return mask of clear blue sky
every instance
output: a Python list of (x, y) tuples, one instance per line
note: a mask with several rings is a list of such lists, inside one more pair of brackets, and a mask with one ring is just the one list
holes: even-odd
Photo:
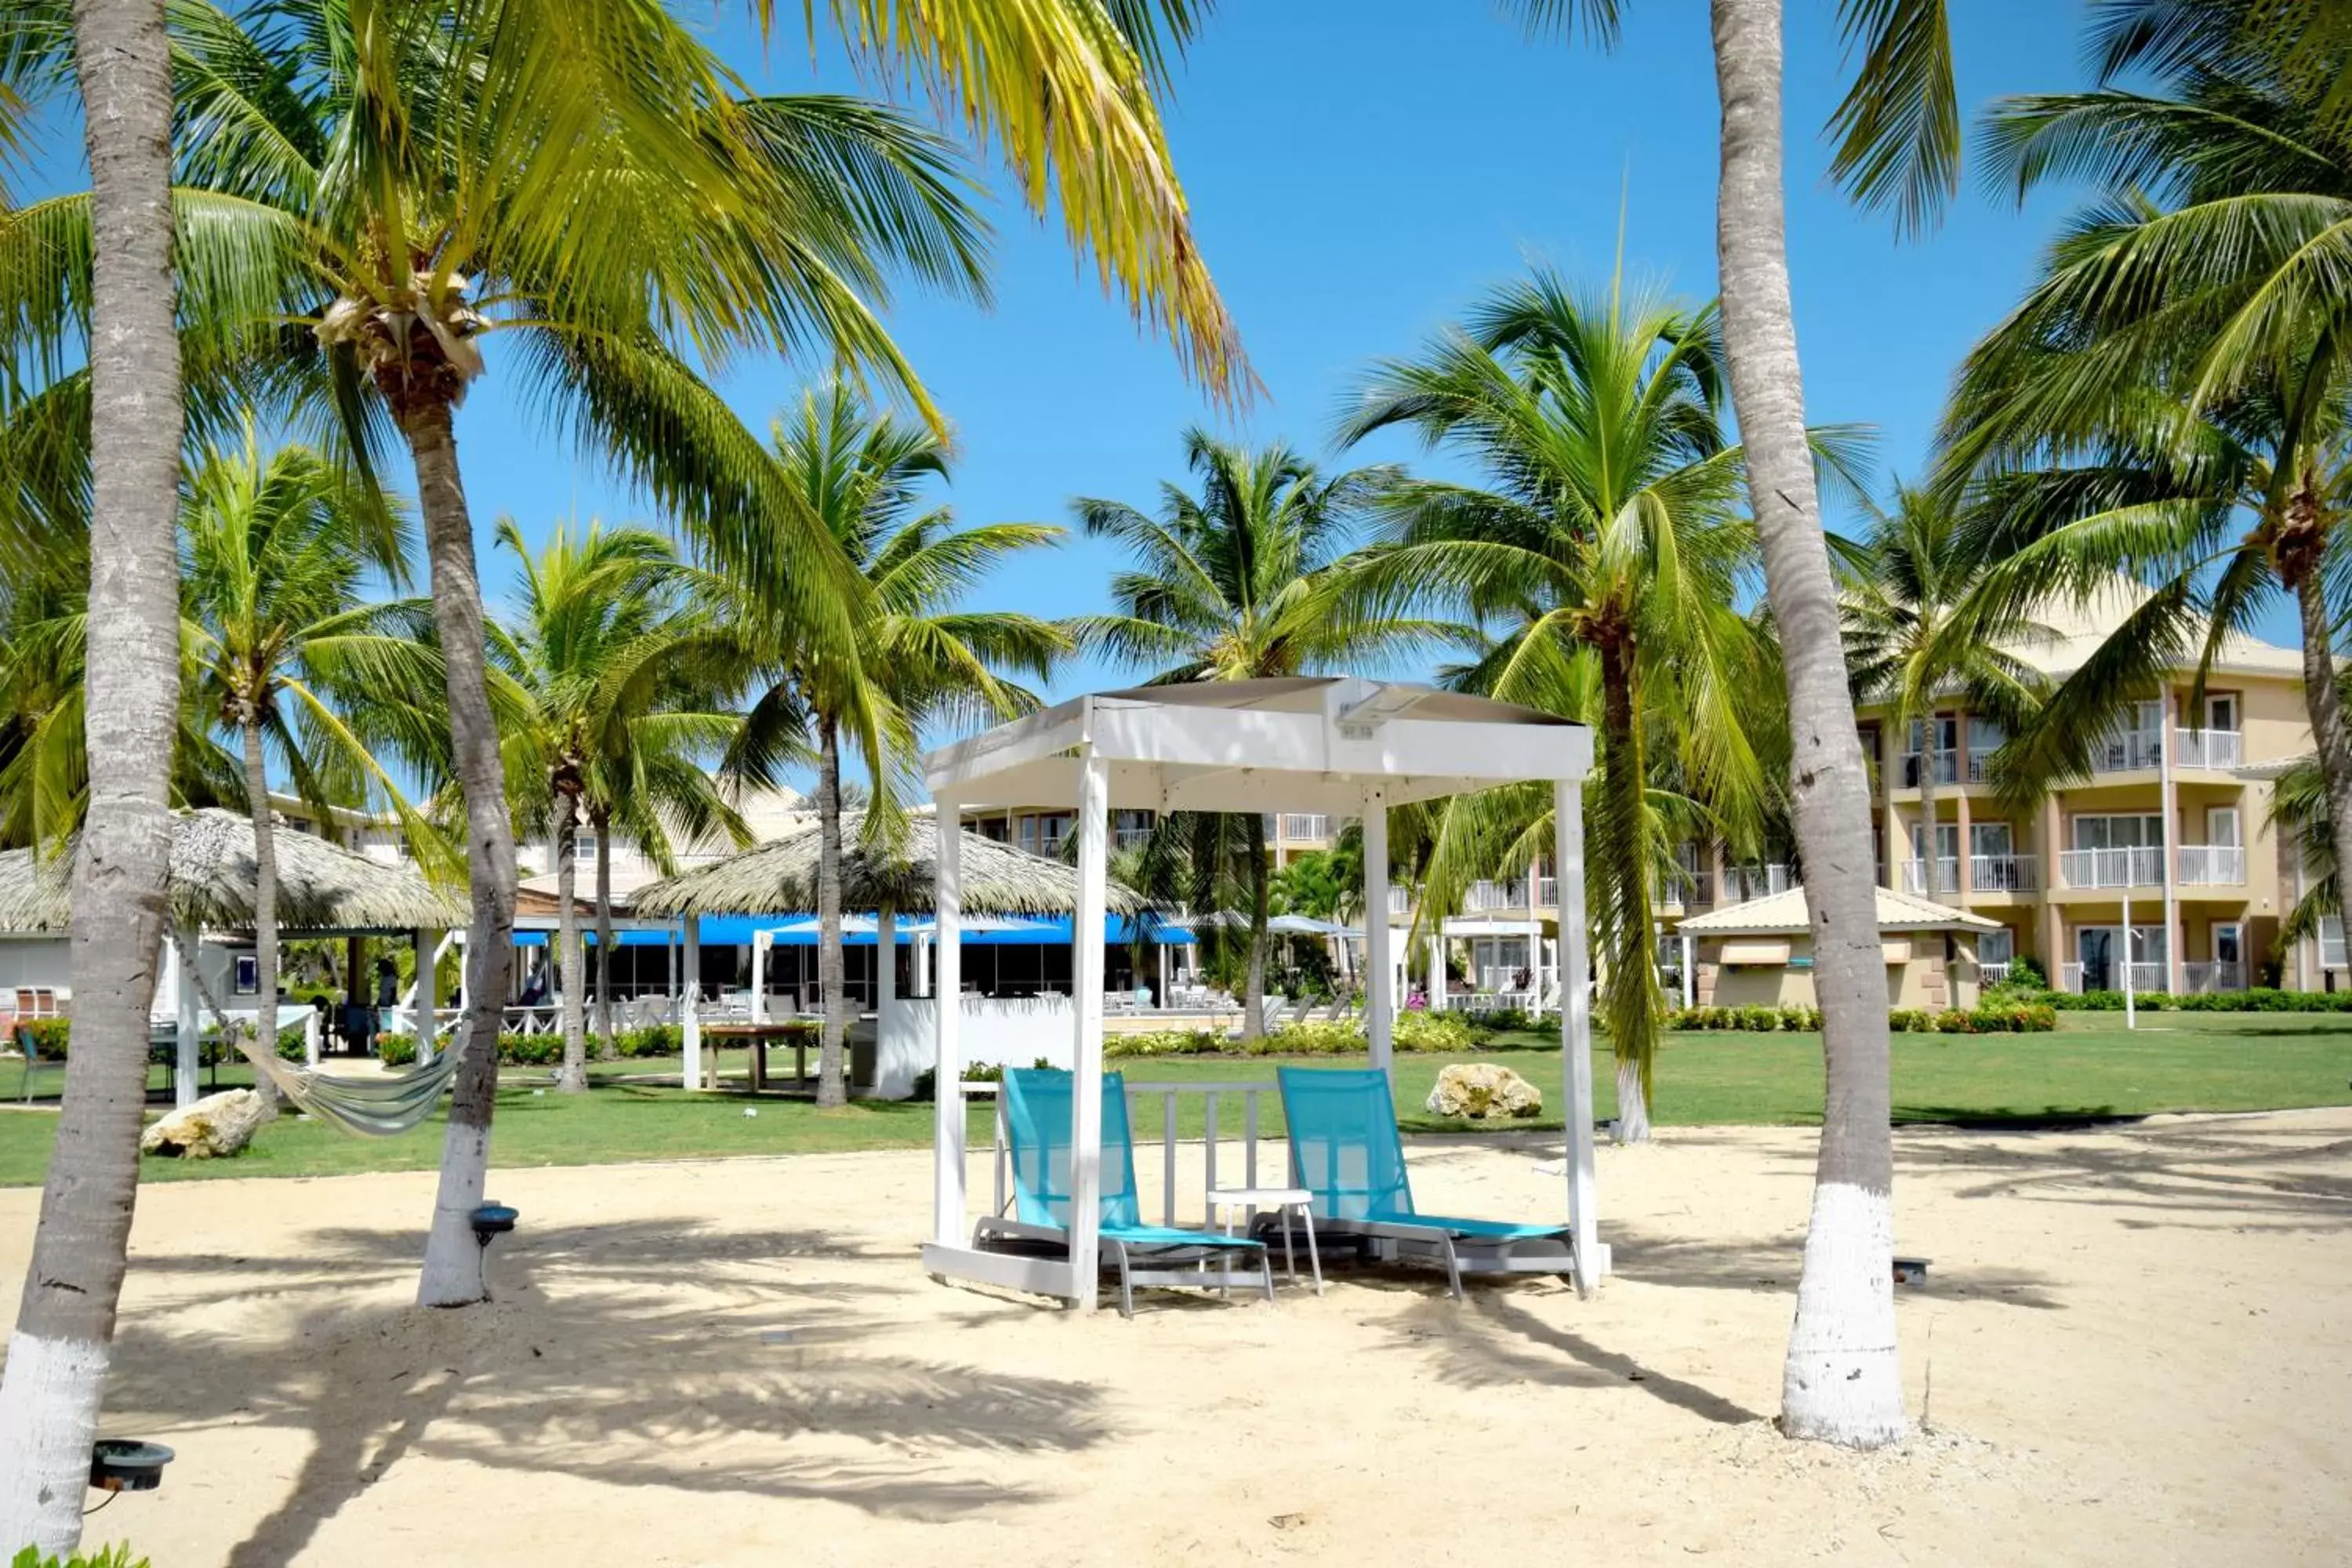
[[(1528, 38), (1486, 0), (1225, 0), (1181, 72), (1171, 132), (1201, 241), (1267, 393), (1229, 432), (1324, 453), (1339, 401), (1372, 357), (1409, 352), (1486, 288), (1538, 258), (1581, 276), (1606, 274), (1624, 198), (1629, 268), (1696, 299), (1713, 293), (1717, 120), (1705, 6), (1699, 0), (1639, 0), (1616, 53)], [(1103, 296), (1052, 226), (1000, 201), (994, 309), (908, 296), (890, 326), (954, 425), (961, 455), (950, 499), (967, 521), (1067, 521), (1069, 498), (1091, 493), (1150, 504), (1159, 480), (1178, 476), (1177, 432), (1218, 416), (1179, 374), (1173, 355)], [(1937, 232), (1907, 244), (1828, 187), (1821, 129), (1844, 77), (1831, 0), (1789, 0), (1789, 136), (1790, 250), (1810, 417), (1876, 426), (1882, 472), (1918, 468), (1952, 368), (1968, 345), (2016, 299), (2065, 202), (2045, 195), (2023, 212), (1969, 185)], [(488, 547), (491, 522), (510, 512), (533, 538), (567, 511), (621, 519), (646, 515), (626, 487), (581, 463), (513, 403), (494, 339), (488, 373), (460, 416), (461, 453), (495, 601), (508, 571)], [(1961, 95), (1970, 115), (1997, 95), (2082, 84), (2076, 0), (1971, 0), (1952, 8)], [(1100, 605), (1114, 554), (1076, 540), (990, 583), (974, 604), (1057, 616)], [(835, 50), (783, 41), (763, 51), (726, 3), (713, 7), (720, 47), (751, 81), (772, 90), (855, 88)], [(773, 363), (739, 367), (727, 390), (740, 410), (761, 425), (814, 367)], [(1104, 683), (1118, 672), (1076, 667), (1055, 684), (1064, 694)], [(1402, 440), (1339, 461), (1409, 457)]]
[[(1240, 418), (1237, 433), (1325, 453), (1338, 403), (1371, 357), (1409, 352), (1486, 288), (1538, 258), (1580, 275), (1606, 274), (1624, 195), (1629, 268), (1697, 299), (1713, 293), (1717, 117), (1705, 7), (1698, 0), (1641, 0), (1615, 54), (1528, 38), (1496, 8), (1479, 0), (1226, 0), (1182, 69), (1170, 129), (1201, 241), (1267, 395)], [(967, 521), (1066, 521), (1071, 496), (1098, 494), (1150, 505), (1160, 479), (1179, 476), (1176, 436), (1189, 422), (1218, 420), (1161, 342), (1141, 333), (1075, 261), (1058, 231), (1001, 202), (994, 309), (913, 297), (900, 300), (891, 327), (953, 424), (961, 454), (950, 500)], [(1969, 187), (1937, 233), (1900, 244), (1885, 221), (1853, 212), (1826, 183), (1822, 125), (1843, 76), (1831, 0), (1790, 0), (1789, 86), (1792, 267), (1811, 418), (1876, 425), (1883, 468), (1918, 468), (1952, 367), (1971, 341), (2015, 300), (2063, 202), (2044, 197), (2022, 214)], [(494, 346), (490, 372), (462, 414), (461, 455), (478, 520), (510, 511), (534, 534), (568, 508), (618, 518), (638, 510), (624, 488), (574, 462), (507, 400)], [(1971, 110), (1999, 94), (2077, 85), (2079, 5), (2056, 0), (1973, 0), (1954, 9), (1962, 98)], [(1054, 616), (1099, 605), (1116, 552), (1078, 540), (998, 576), (975, 603)], [(722, 47), (753, 82), (779, 91), (849, 85), (836, 59), (721, 29)], [(740, 370), (728, 388), (739, 409), (762, 423), (809, 367), (771, 363)], [(1077, 667), (1055, 683), (1060, 693), (1102, 685), (1114, 671)], [(1409, 457), (1402, 439), (1338, 461)]]

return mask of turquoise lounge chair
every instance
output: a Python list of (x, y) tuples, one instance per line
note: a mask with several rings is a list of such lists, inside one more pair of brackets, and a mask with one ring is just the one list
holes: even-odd
[(1288, 1133), (1293, 1185), (1312, 1193), (1312, 1211), (1319, 1237), (1354, 1238), (1376, 1260), (1420, 1258), (1443, 1264), (1454, 1299), (1462, 1299), (1464, 1273), (1570, 1275), (1573, 1266), (1572, 1233), (1565, 1226), (1517, 1224), (1425, 1214), (1414, 1207), (1388, 1075), (1380, 1069), (1313, 1069), (1284, 1067), (1276, 1069)]
[[(1236, 1285), (1263, 1289), (1269, 1301), (1275, 1297), (1270, 1261), (1260, 1240), (1143, 1224), (1137, 1201), (1132, 1142), (1122, 1074), (1103, 1075), (1098, 1251), (1118, 1268), (1121, 1315), (1132, 1317), (1134, 1286), (1224, 1289)], [(1020, 1068), (1006, 1070), (1001, 1088), (1015, 1188), (1015, 1217), (983, 1217), (975, 1228), (974, 1245), (983, 1249), (1023, 1250), (1056, 1247), (1067, 1251), (1070, 1206), (1073, 1077), (1062, 1069)]]

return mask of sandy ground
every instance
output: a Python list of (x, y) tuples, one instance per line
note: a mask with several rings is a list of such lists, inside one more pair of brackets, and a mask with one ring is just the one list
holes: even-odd
[[(130, 1538), (164, 1568), (200, 1564), (1171, 1563), (1549, 1561), (1910, 1563), (2344, 1563), (2352, 1539), (2352, 1110), (2158, 1121), (2105, 1133), (1898, 1135), (1900, 1241), (1935, 1259), (1928, 1287), (1898, 1292), (1910, 1410), (1927, 1426), (1901, 1450), (1858, 1458), (1782, 1442), (1770, 1429), (1809, 1188), (1811, 1138), (1791, 1131), (1676, 1131), (1648, 1151), (1603, 1151), (1600, 1191), (1618, 1273), (1592, 1301), (1549, 1281), (1479, 1289), (1459, 1307), (1427, 1279), (1339, 1275), (1324, 1299), (1286, 1289), (1278, 1306), (1158, 1297), (1137, 1321), (1077, 1316), (927, 1280), (912, 1256), (929, 1213), (928, 1156), (903, 1152), (499, 1173), (492, 1190), (525, 1219), (494, 1260), (495, 1305), (457, 1313), (407, 1307), (427, 1176), (174, 1184), (142, 1194), (107, 1425), (179, 1449), (162, 1491), (124, 1497), (91, 1524), (92, 1542)], [(1416, 1145), (1416, 1189), (1425, 1207), (1535, 1218), (1560, 1201), (1533, 1144)], [(0, 1287), (15, 1300), (37, 1194), (0, 1193)]]

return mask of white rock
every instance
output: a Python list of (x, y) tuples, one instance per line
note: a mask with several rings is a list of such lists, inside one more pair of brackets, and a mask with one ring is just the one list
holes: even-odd
[(166, 1115), (148, 1128), (141, 1139), (142, 1152), (194, 1159), (222, 1158), (237, 1154), (248, 1143), (258, 1126), (274, 1116), (274, 1108), (251, 1090), (239, 1089), (211, 1095)]
[(1493, 1063), (1461, 1063), (1443, 1068), (1424, 1106), (1435, 1115), (1473, 1119), (1527, 1118), (1539, 1114), (1544, 1101), (1537, 1088), (1511, 1068)]

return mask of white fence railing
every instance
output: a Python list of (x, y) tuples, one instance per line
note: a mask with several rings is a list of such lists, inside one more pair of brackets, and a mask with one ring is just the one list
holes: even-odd
[(2175, 763), (2179, 767), (2231, 770), (2241, 765), (2242, 754), (2242, 735), (2234, 731), (2197, 730), (2182, 728), (2175, 731)]
[(2244, 965), (2241, 963), (2210, 962), (2184, 962), (2182, 965), (2183, 990), (2189, 993), (2208, 993), (2244, 990), (2246, 986)]
[(2092, 762), (2095, 772), (2132, 771), (2157, 768), (2160, 763), (2162, 749), (2161, 731), (2134, 729), (2111, 732), (2095, 747)]
[(1725, 898), (1727, 902), (1738, 903), (1785, 891), (1792, 885), (1790, 868), (1783, 863), (1759, 866), (1726, 868), (1724, 874)]
[(1559, 882), (1557, 878), (1538, 878), (1536, 885), (1536, 902), (1538, 907), (1557, 909), (1559, 898)]
[(1926, 896), (1935, 893), (1956, 893), (1958, 889), (1958, 858), (1945, 856), (1935, 862), (1933, 886), (1929, 882), (1927, 863), (1922, 859), (1910, 859), (1902, 863), (1903, 890), (1916, 896)]
[(1285, 813), (1279, 816), (1279, 837), (1285, 841), (1327, 840), (1331, 835), (1331, 818), (1326, 814)]
[(1465, 892), (1464, 910), (1471, 912), (1523, 907), (1525, 900), (1524, 883), (1481, 879), (1472, 883)]
[[(2107, 965), (2104, 989), (2120, 989), (2120, 972), (2127, 967), (2130, 976), (2130, 990), (2140, 993), (2164, 992), (2167, 988), (2166, 965), (2161, 962)], [(2078, 994), (2085, 990), (2084, 966), (2079, 963), (2064, 963), (2060, 965), (2060, 988)]]
[(1904, 788), (1919, 788), (1925, 765), (1922, 757), (1932, 757), (1935, 781), (1939, 784), (1954, 784), (1958, 779), (1958, 752), (1952, 750), (1940, 750), (1930, 753), (1907, 752), (1902, 758), (1902, 776)]
[(2060, 855), (2061, 885), (2072, 889), (2098, 889), (2160, 886), (2163, 880), (2163, 850), (2155, 847), (2068, 850)]
[(2003, 855), (1977, 855), (1970, 858), (1970, 874), (1972, 889), (1983, 892), (2030, 892), (2039, 890), (2039, 858), (2022, 854)]
[(1389, 912), (1392, 915), (1404, 915), (1410, 912), (1412, 901), (1412, 889), (1392, 885), (1388, 890)]
[(2009, 975), (2010, 963), (2005, 961), (1995, 963), (1985, 963), (1980, 964), (1979, 969), (1979, 984), (1987, 988), (2005, 984)]
[(2242, 846), (2211, 845), (2208, 846), (2183, 846), (2178, 850), (2179, 884), (2191, 886), (2238, 885), (2245, 881), (2245, 852)]

